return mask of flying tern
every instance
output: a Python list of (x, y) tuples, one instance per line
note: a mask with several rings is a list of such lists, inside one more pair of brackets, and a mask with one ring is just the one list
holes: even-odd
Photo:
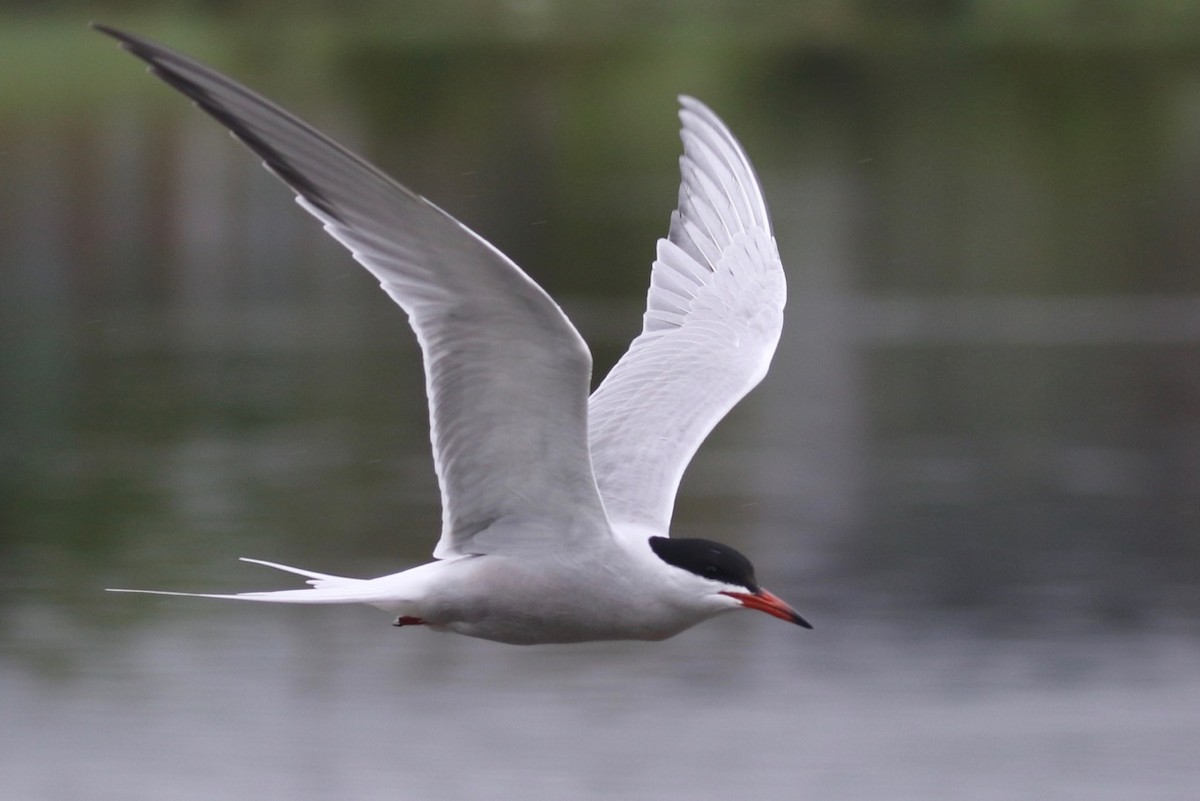
[(734, 548), (704, 539), (668, 537), (676, 490), (687, 464), (711, 429), (766, 373), (780, 335), (787, 290), (761, 187), (741, 145), (712, 110), (691, 97), (680, 97), (682, 183), (667, 237), (657, 243), (642, 331), (590, 398), (591, 355), (583, 339), (557, 304), (504, 254), (442, 210), (281, 108), (220, 73), (168, 48), (104, 25), (95, 25), (240, 139), (297, 194), (296, 200), (380, 282), (385, 292), (406, 312), (423, 354), (434, 461), (442, 499), (442, 531), (430, 563), (373, 579), (350, 578), (246, 559), (308, 578), (309, 588), (232, 594), (116, 590), (294, 604), (367, 603), (393, 614), (396, 623), (515, 644), (664, 639), (723, 612), (747, 607), (811, 629), (789, 605), (759, 585), (751, 562)]

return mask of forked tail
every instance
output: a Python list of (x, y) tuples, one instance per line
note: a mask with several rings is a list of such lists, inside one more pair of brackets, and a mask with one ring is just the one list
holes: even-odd
[(307, 577), (310, 588), (305, 589), (236, 593), (232, 594), (203, 593), (111, 588), (107, 591), (118, 592), (226, 599), (263, 602), (309, 604), (371, 603), (381, 601), (379, 588), (372, 585), (372, 580), (351, 578), (324, 574), (256, 559), (242, 558), (244, 561)]

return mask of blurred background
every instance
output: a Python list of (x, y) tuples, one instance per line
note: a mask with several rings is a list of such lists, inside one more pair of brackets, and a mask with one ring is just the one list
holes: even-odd
[[(1192, 0), (413, 1), (3, 2), (0, 10), (0, 793), (5, 799), (557, 799), (566, 798), (1193, 799), (1200, 786), (1200, 2)], [(419, 355), (402, 313), (239, 144), (85, 23), (121, 26), (192, 54), (247, 83), (357, 150), (497, 244), (559, 300), (592, 346), (600, 378), (638, 330), (655, 238), (665, 234), (678, 183), (676, 94), (695, 94), (724, 116), (760, 171), (790, 283), (788, 322), (768, 380), (715, 431), (685, 478), (673, 530), (734, 543), (757, 562), (761, 579), (817, 625), (807, 633), (762, 616), (728, 615), (664, 643), (515, 648), (404, 629), (369, 608), (293, 609), (103, 594), (105, 586), (227, 591), (294, 586), (290, 579), (233, 561), (247, 555), (347, 575), (383, 575), (427, 559), (440, 525)]]

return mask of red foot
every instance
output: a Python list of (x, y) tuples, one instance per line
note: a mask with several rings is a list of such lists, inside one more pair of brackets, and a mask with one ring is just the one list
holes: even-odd
[(400, 616), (395, 621), (393, 625), (399, 627), (414, 625), (424, 625), (425, 621), (419, 617), (407, 616)]

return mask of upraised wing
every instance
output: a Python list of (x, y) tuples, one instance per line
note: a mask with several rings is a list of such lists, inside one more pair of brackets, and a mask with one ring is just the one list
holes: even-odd
[(180, 54), (109, 27), (94, 26), (150, 65), (152, 73), (183, 93), (264, 159), (264, 164), (298, 193), (297, 201), (372, 274), (408, 315), (424, 356), (435, 466), (442, 493), (443, 529), (435, 557), (560, 546), (572, 549), (588, 538), (609, 535), (590, 465), (586, 437), (587, 394), (592, 360), (588, 348), (558, 306), (509, 259), (449, 215), (295, 117), (228, 78)]
[(677, 210), (672, 215), (668, 237), (658, 242), (642, 332), (589, 400), (589, 437), (595, 477), (615, 532), (667, 534), (678, 486), (688, 462), (713, 427), (766, 373), (781, 332), (786, 285), (761, 189), (747, 156), (726, 126), (705, 105), (689, 97), (681, 97), (682, 179)]

